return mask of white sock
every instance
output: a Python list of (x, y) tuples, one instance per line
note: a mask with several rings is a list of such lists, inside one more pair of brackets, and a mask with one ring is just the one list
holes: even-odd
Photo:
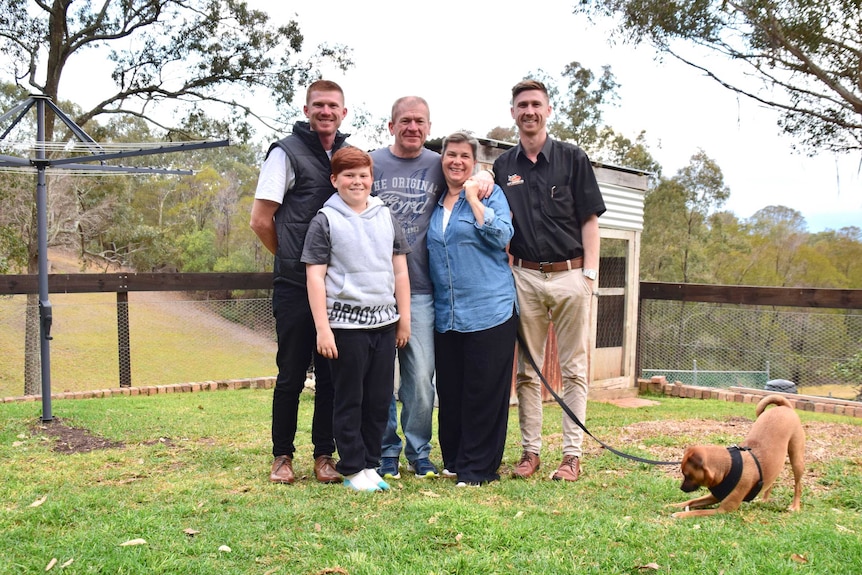
[(358, 491), (364, 491), (368, 492), (379, 491), (381, 488), (366, 477), (364, 470), (354, 474), (344, 476), (343, 484), (352, 489)]
[(363, 470), (364, 475), (365, 474), (366, 478), (370, 480), (372, 484), (377, 486), (383, 490), (390, 490), (390, 485), (377, 473), (376, 469), (368, 468)]

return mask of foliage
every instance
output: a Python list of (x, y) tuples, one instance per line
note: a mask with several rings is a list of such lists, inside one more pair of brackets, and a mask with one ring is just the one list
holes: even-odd
[[(345, 47), (321, 45), (312, 57), (300, 58), (304, 40), (295, 19), (275, 27), (265, 12), (250, 9), (243, 0), (109, 0), (96, 4), (57, 0), (49, 3), (24, 0), (0, 0), (0, 39), (16, 82), (23, 82), (58, 102), (67, 62), (92, 51), (102, 51), (114, 65), (112, 76), (117, 91), (104, 95), (97, 105), (74, 115), (75, 122), (82, 126), (102, 114), (128, 114), (143, 118), (163, 128), (182, 131), (182, 122), (198, 113), (197, 106), (205, 102), (221, 109), (240, 140), (250, 135), (249, 119), (254, 119), (271, 128), (282, 128), (266, 118), (266, 112), (251, 108), (252, 95), (262, 93), (282, 115), (291, 113), (297, 88), (319, 73), (316, 68), (322, 60), (332, 61), (343, 69), (351, 65)], [(179, 125), (168, 125), (156, 111), (167, 100), (180, 107), (172, 117), (180, 119)], [(49, 141), (53, 132), (53, 118), (48, 119), (46, 130)]]
[(862, 350), (861, 350), (846, 360), (832, 364), (831, 373), (837, 380), (856, 385), (858, 385), (857, 401), (862, 401)]
[(513, 127), (508, 127), (497, 126), (489, 131), (486, 136), (487, 138), (505, 142), (517, 143), (518, 139), (517, 130)]
[(644, 210), (645, 227), (641, 253), (642, 277), (659, 281), (706, 282), (709, 277), (705, 252), (708, 234), (707, 220), (712, 213), (723, 205), (730, 193), (724, 182), (720, 167), (701, 150), (692, 156), (688, 165), (679, 170), (673, 178), (660, 180), (659, 184), (646, 194)]
[(215, 235), (212, 230), (195, 230), (179, 236), (177, 239), (179, 250), (180, 261), (182, 265), (181, 271), (188, 272), (201, 272), (212, 271), (215, 263), (217, 259), (215, 251)]
[[(579, 0), (574, 11), (617, 19), (617, 35), (634, 43), (649, 42), (657, 49), (705, 73), (725, 87), (776, 109), (783, 113), (779, 124), (786, 132), (795, 136), (812, 154), (825, 149), (843, 153), (862, 150), (862, 85), (859, 81), (862, 38), (862, 4), (857, 0), (681, 0), (671, 2), (660, 0)], [(708, 60), (709, 51), (732, 60), (733, 68), (725, 71)]]
[[(567, 83), (565, 92), (561, 93), (554, 87), (552, 103), (554, 114), (548, 126), (549, 133), (558, 139), (575, 143), (585, 150), (591, 151), (596, 148), (599, 141), (599, 134), (603, 126), (603, 107), (614, 104), (618, 98), (616, 90), (619, 86), (609, 66), (603, 66), (601, 75), (597, 77), (592, 71), (581, 66), (580, 62), (570, 62), (562, 72), (562, 76)], [(546, 80), (546, 85), (553, 83)]]

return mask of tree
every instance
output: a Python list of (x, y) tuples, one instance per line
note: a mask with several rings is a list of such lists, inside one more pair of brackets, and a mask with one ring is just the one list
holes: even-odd
[(644, 212), (645, 228), (642, 241), (641, 258), (645, 278), (662, 281), (703, 282), (711, 280), (711, 273), (705, 255), (709, 228), (707, 222), (711, 214), (725, 203), (731, 191), (725, 186), (721, 168), (700, 149), (692, 156), (688, 165), (683, 168), (671, 179), (662, 179), (656, 188), (647, 193)]
[(555, 112), (549, 126), (549, 133), (559, 139), (573, 142), (586, 150), (592, 150), (598, 147), (599, 134), (603, 126), (603, 107), (614, 103), (618, 98), (616, 91), (619, 85), (611, 71), (610, 66), (602, 66), (602, 74), (598, 77), (590, 70), (585, 68), (578, 62), (572, 62), (565, 66), (561, 76), (568, 81), (566, 93), (555, 97)]
[(508, 127), (497, 126), (489, 131), (485, 137), (499, 141), (516, 143), (518, 140), (517, 130), (513, 127)]
[[(579, 0), (574, 11), (594, 16), (614, 17), (617, 22), (616, 34), (633, 43), (649, 42), (660, 52), (671, 56), (703, 72), (727, 88), (780, 111), (782, 115), (779, 124), (788, 133), (796, 137), (810, 153), (825, 149), (843, 153), (862, 150), (862, 84), (859, 80), (862, 67), (862, 4), (857, 0), (679, 0), (672, 2), (661, 0)], [(719, 72), (714, 65), (705, 63), (705, 52), (716, 53), (733, 61), (741, 75), (731, 78), (731, 72)], [(683, 52), (685, 45), (706, 49)], [(752, 77), (760, 82), (760, 90), (751, 81)]]
[(606, 126), (598, 133), (598, 144), (591, 157), (596, 160), (611, 164), (640, 170), (651, 173), (653, 180), (657, 180), (661, 177), (662, 167), (650, 152), (646, 139), (646, 131), (641, 131), (636, 138), (632, 140), (616, 132), (613, 128)]
[[(91, 49), (109, 50), (107, 56), (114, 65), (112, 76), (117, 89), (91, 108), (73, 116), (74, 121), (82, 126), (94, 117), (105, 114), (128, 114), (139, 116), (167, 130), (172, 128), (156, 116), (156, 105), (168, 101), (187, 106), (186, 114), (205, 102), (226, 107), (235, 130), (241, 137), (249, 135), (249, 117), (270, 127), (274, 127), (263, 111), (253, 109), (249, 97), (260, 90), (267, 95), (276, 109), (287, 115), (293, 103), (297, 84), (302, 85), (314, 74), (321, 59), (330, 59), (343, 68), (350, 65), (345, 48), (322, 45), (313, 57), (300, 59), (303, 41), (297, 21), (292, 20), (281, 26), (273, 26), (265, 12), (249, 9), (244, 0), (103, 0), (98, 3), (57, 0), (0, 0), (0, 44), (18, 83), (25, 83), (58, 103), (67, 62)], [(46, 139), (53, 137), (53, 117), (46, 119)]]
[(845, 360), (834, 363), (830, 368), (831, 375), (840, 381), (857, 385), (857, 392), (856, 401), (862, 401), (862, 351), (859, 351), (851, 357)]
[(640, 276), (642, 280), (674, 282), (681, 281), (681, 231), (686, 225), (686, 194), (684, 188), (676, 181), (669, 179), (662, 179), (655, 187), (647, 191), (644, 202), (644, 225), (640, 253)]
[(752, 285), (769, 285), (780, 286), (797, 285), (795, 276), (799, 268), (800, 260), (800, 249), (808, 238), (807, 225), (801, 213), (785, 206), (773, 205), (761, 209), (754, 213), (748, 222), (753, 232), (751, 264), (744, 281)]
[(841, 287), (856, 289), (862, 288), (862, 229), (855, 226), (848, 226), (837, 231), (829, 230), (812, 235), (809, 241), (811, 247), (823, 257), (829, 260), (835, 268), (844, 278)]

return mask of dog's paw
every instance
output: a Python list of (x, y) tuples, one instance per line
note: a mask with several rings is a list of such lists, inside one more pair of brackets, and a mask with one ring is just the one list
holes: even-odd
[(681, 518), (687, 516), (689, 511), (690, 511), (690, 508), (687, 504), (682, 511), (676, 512), (672, 514), (671, 515), (672, 518)]

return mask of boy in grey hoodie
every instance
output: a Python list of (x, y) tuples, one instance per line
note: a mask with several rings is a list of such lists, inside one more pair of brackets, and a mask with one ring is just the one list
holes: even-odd
[(301, 259), (306, 264), (308, 298), (317, 333), (317, 352), (330, 361), (334, 391), (334, 434), (340, 459), (335, 468), (344, 476), (344, 485), (358, 491), (380, 491), (390, 487), (375, 471), (381, 457), (381, 443), (393, 390), (395, 350), (404, 346), (410, 338), (410, 292), (406, 256), (410, 250), (401, 227), (381, 200), (370, 195), (373, 178), (371, 156), (357, 148), (349, 147), (338, 150), (331, 159), (331, 180), (338, 193), (331, 196), (310, 223)]

